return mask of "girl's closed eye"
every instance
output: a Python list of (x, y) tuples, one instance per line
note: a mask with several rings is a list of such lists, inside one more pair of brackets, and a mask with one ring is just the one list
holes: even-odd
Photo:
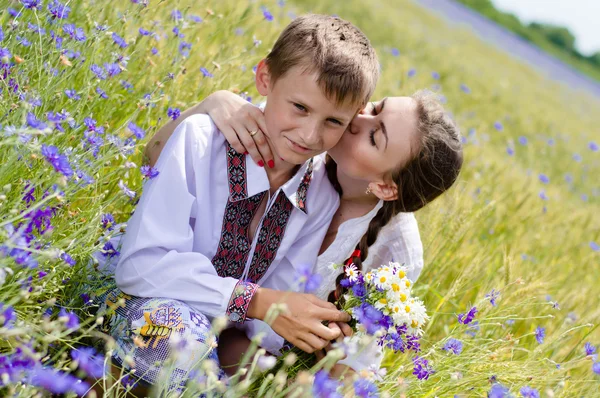
[(373, 145), (371, 146), (377, 146), (375, 140), (374, 141), (374, 136), (376, 132), (376, 129), (372, 129), (374, 130), (371, 130), (369, 135), (371, 144)]

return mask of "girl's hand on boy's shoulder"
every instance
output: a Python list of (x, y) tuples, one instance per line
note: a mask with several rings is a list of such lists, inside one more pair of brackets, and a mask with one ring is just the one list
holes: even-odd
[(257, 164), (262, 167), (266, 165), (270, 167), (274, 167), (274, 158), (266, 137), (265, 133), (267, 129), (264, 115), (261, 109), (255, 106), (239, 96), (226, 90), (221, 90), (210, 95), (206, 100), (206, 107), (211, 118), (233, 148), (239, 153), (248, 153)]

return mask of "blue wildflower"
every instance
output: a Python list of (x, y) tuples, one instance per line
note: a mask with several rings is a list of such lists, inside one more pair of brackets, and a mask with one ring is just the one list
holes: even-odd
[(581, 162), (582, 160), (582, 159), (581, 155), (580, 155), (576, 153), (574, 153), (572, 159), (575, 160), (577, 162)]
[(511, 396), (509, 390), (504, 386), (498, 383), (494, 383), (488, 393), (487, 397), (490, 398), (510, 398)]
[(549, 146), (553, 146), (555, 144), (555, 140), (553, 138), (549, 138), (547, 141), (547, 143)]
[(159, 171), (155, 168), (148, 165), (143, 165), (145, 166), (141, 166), (140, 170), (143, 176), (143, 177), (147, 178), (152, 179), (159, 175)]
[(112, 77), (117, 75), (121, 73), (122, 71), (121, 67), (116, 63), (105, 63), (104, 65), (104, 69), (106, 70), (108, 77)]
[(456, 355), (459, 355), (462, 351), (463, 347), (463, 343), (459, 340), (454, 338), (450, 338), (445, 344), (443, 348), (443, 350), (448, 351), (446, 352), (451, 352)]
[(470, 88), (465, 84), (464, 83), (460, 85), (460, 87), (461, 91), (462, 91), (467, 94), (470, 94), (471, 92)]
[(36, 9), (41, 6), (42, 2), (41, 0), (21, 0), (21, 2), (25, 8), (30, 9)]
[(128, 125), (128, 129), (133, 132), (137, 139), (143, 139), (145, 135), (145, 131), (132, 122), (131, 121)]
[(158, 50), (157, 48), (153, 47), (152, 46), (151, 52), (153, 55), (157, 55), (159, 51)]
[(544, 327), (538, 326), (535, 331), (535, 337), (538, 343), (538, 344), (542, 344), (544, 340), (546, 332)]
[(312, 272), (312, 267), (308, 264), (301, 264), (298, 269), (296, 273), (296, 280), (298, 280), (300, 287), (304, 286), (304, 293), (311, 293), (316, 291), (320, 285), (322, 281), (322, 277), (320, 274)]
[(412, 77), (416, 75), (417, 72), (416, 69), (412, 68), (408, 71), (407, 75), (408, 77)]
[(120, 36), (117, 33), (113, 32), (112, 34), (112, 38), (115, 44), (122, 48), (126, 48), (128, 45), (126, 41)]
[(395, 57), (399, 56), (400, 54), (399, 50), (396, 48), (392, 48), (391, 50), (391, 54)]
[(492, 306), (496, 306), (497, 305), (496, 301), (499, 297), (500, 296), (500, 292), (495, 290), (496, 289), (491, 289), (493, 290), (484, 297), (490, 299), (490, 303)]
[(329, 378), (327, 372), (324, 370), (320, 370), (315, 374), (312, 392), (315, 397), (320, 398), (340, 398), (343, 396), (337, 391), (340, 386), (338, 382)]
[(89, 376), (97, 379), (103, 377), (106, 371), (104, 363), (104, 359), (103, 355), (99, 355), (94, 348), (88, 347), (82, 347), (82, 348), (71, 350), (71, 358), (78, 363), (79, 368), (81, 369)]
[(76, 264), (76, 262), (68, 253), (64, 252), (59, 257), (67, 264), (71, 266), (77, 265)]
[(53, 18), (60, 19), (67, 19), (71, 10), (70, 7), (62, 4), (58, 1), (57, 0), (53, 0), (48, 4), (47, 8)]
[(539, 391), (535, 389), (528, 386), (525, 386), (520, 389), (520, 393), (522, 397), (529, 398), (540, 398), (540, 396)]
[(102, 226), (103, 228), (108, 230), (109, 231), (113, 230), (114, 228), (115, 221), (113, 215), (110, 213), (106, 213), (102, 215), (101, 220)]
[(494, 124), (494, 128), (498, 131), (503, 131), (503, 126), (501, 122), (497, 121)]
[(110, 259), (110, 258), (115, 257), (120, 255), (120, 252), (114, 248), (113, 244), (109, 241), (104, 244), (104, 245), (101, 251), (103, 257)]
[(0, 303), (0, 327), (2, 327), (11, 328), (17, 318), (13, 308), (9, 305), (8, 304), (5, 308), (4, 304)]
[(35, 33), (37, 33), (41, 35), (45, 35), (46, 34), (46, 30), (43, 28), (35, 24), (33, 24), (30, 22), (28, 22), (28, 26), (27, 24), (29, 30)]
[(356, 396), (364, 398), (371, 397), (375, 398), (379, 396), (378, 390), (376, 385), (367, 379), (361, 378), (353, 383), (355, 397)]
[(539, 196), (541, 199), (546, 201), (550, 199), (549, 198), (545, 192), (545, 190), (541, 190), (539, 194)]
[(22, 46), (27, 47), (31, 45), (31, 43), (27, 38), (17, 35), (16, 38), (17, 42), (22, 45)]
[(169, 107), (167, 113), (167, 114), (171, 119), (175, 120), (179, 117), (181, 112), (180, 112), (179, 108), (173, 108)]
[(518, 138), (518, 142), (522, 145), (527, 145), (528, 141), (527, 137), (523, 136), (521, 136)]
[(367, 293), (365, 285), (360, 283), (357, 283), (352, 286), (352, 291), (355, 296), (363, 299), (365, 298)]
[(439, 80), (440, 78), (440, 74), (438, 72), (434, 71), (431, 74), (432, 78), (436, 80)]
[(76, 314), (75, 313), (66, 311), (65, 308), (61, 308), (61, 309), (59, 313), (59, 319), (64, 322), (67, 328), (70, 329), (75, 329), (79, 327), (79, 320)]
[(100, 97), (104, 99), (108, 99), (108, 95), (107, 94), (104, 90), (99, 87), (96, 87), (95, 91)]
[(150, 31), (140, 27), (138, 31), (142, 36), (149, 36), (153, 33)]
[(263, 14), (264, 18), (268, 21), (273, 21), (274, 18), (272, 14), (265, 8), (267, 7), (263, 7)]
[(90, 387), (88, 383), (79, 379), (72, 375), (49, 368), (45, 368), (39, 365), (28, 375), (31, 384), (38, 387), (41, 387), (55, 394), (65, 394), (71, 392), (73, 392), (80, 396), (84, 396)]
[(171, 13), (171, 18), (177, 21), (183, 19), (182, 13), (178, 9), (174, 9)]
[(46, 128), (47, 126), (45, 123), (37, 119), (33, 113), (29, 112), (28, 111), (26, 118), (27, 125), (32, 128), (42, 130)]
[(597, 374), (600, 375), (600, 362), (594, 362), (592, 366), (592, 371)]
[(52, 164), (56, 171), (59, 172), (67, 177), (73, 176), (73, 170), (72, 170), (67, 157), (64, 155), (59, 153), (57, 146), (50, 145), (50, 146), (43, 145), (41, 150), (42, 154), (48, 162)]
[(196, 23), (200, 23), (204, 20), (201, 17), (193, 15), (190, 15), (188, 18), (194, 22)]
[(508, 145), (506, 151), (509, 156), (513, 156), (515, 153), (515, 151), (513, 147), (509, 145), (509, 147)]
[(208, 77), (212, 78), (213, 76), (213, 74), (208, 71), (205, 67), (201, 67), (200, 70), (204, 76), (204, 77)]
[(78, 95), (76, 91), (72, 89), (66, 89), (65, 91), (65, 95), (69, 98), (75, 100), (79, 100), (81, 99), (80, 95)]
[(593, 251), (598, 252), (600, 251), (600, 245), (595, 242), (591, 241), (589, 244), (590, 247)]
[(136, 195), (135, 191), (132, 190), (128, 188), (126, 184), (121, 180), (120, 180), (118, 184), (119, 188), (122, 190), (125, 195), (131, 198), (134, 198)]
[(594, 152), (596, 152), (600, 149), (598, 144), (594, 142), (590, 142), (588, 145), (589, 149)]
[(4, 31), (3, 30), (1, 26), (0, 27), (0, 41), (3, 41), (5, 37)]
[(90, 69), (96, 76), (98, 78), (101, 80), (105, 80), (107, 78), (107, 74), (105, 70), (102, 67), (95, 64), (93, 64), (90, 68)]
[(474, 305), (466, 314), (464, 313), (458, 315), (458, 322), (466, 325), (472, 322), (475, 317), (476, 312), (477, 314), (477, 309)]
[(427, 359), (417, 356), (412, 359), (414, 364), (413, 373), (418, 379), (423, 380), (427, 380), (431, 374), (435, 372), (429, 363)]
[(544, 174), (539, 174), (538, 179), (539, 177), (540, 182), (545, 183), (543, 184), (548, 184), (550, 181), (549, 177)]
[(191, 49), (192, 45), (192, 44), (188, 42), (183, 41), (179, 43), (179, 51), (182, 55), (187, 57), (189, 54), (189, 50)]

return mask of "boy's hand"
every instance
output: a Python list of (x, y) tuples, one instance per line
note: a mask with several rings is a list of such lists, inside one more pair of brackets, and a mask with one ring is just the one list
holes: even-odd
[(267, 129), (263, 112), (257, 107), (251, 104), (239, 96), (226, 90), (222, 90), (214, 93), (207, 97), (204, 104), (209, 115), (230, 144), (238, 153), (243, 153), (248, 152), (254, 161), (261, 167), (266, 165), (270, 167), (274, 167), (274, 158), (264, 133)]
[[(295, 346), (308, 353), (325, 348), (331, 340), (335, 340), (343, 334), (340, 328), (331, 328), (323, 325), (322, 321), (339, 322), (346, 322), (350, 321), (350, 315), (337, 309), (332, 303), (322, 300), (311, 294), (288, 292), (260, 288), (250, 304), (249, 316), (261, 319), (265, 318), (267, 311), (271, 304), (278, 303), (286, 303), (287, 311), (279, 314), (271, 324), (271, 328), (277, 333)], [(254, 317), (250, 312), (255, 313)]]

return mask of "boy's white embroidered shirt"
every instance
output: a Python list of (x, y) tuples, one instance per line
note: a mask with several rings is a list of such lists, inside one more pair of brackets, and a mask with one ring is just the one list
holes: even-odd
[[(269, 182), (265, 170), (257, 165), (247, 155), (246, 168), (228, 169), (228, 145), (208, 115), (193, 115), (182, 122), (167, 142), (156, 164), (159, 175), (145, 183), (140, 200), (128, 224), (115, 274), (117, 286), (127, 294), (144, 297), (165, 297), (184, 301), (193, 308), (212, 318), (227, 313), (234, 290), (240, 279), (255, 276), (257, 285), (280, 290), (295, 290), (295, 268), (302, 264), (314, 263), (329, 224), (339, 204), (339, 197), (327, 179), (322, 160), (315, 157), (312, 167), (312, 178), (306, 181), (310, 162), (304, 163), (294, 176), (273, 194), (269, 195)], [(228, 242), (236, 234), (223, 234), (227, 201), (245, 200), (243, 193), (230, 192), (230, 176), (239, 172), (238, 181), (245, 182), (246, 199), (265, 191), (269, 203), (252, 241)], [(215, 269), (212, 260), (217, 257), (235, 258), (237, 251), (246, 252), (246, 256), (241, 255), (240, 266), (232, 270)], [(270, 219), (270, 226), (263, 226), (268, 212), (283, 203), (292, 203), (288, 221)], [(261, 256), (269, 260), (264, 264), (254, 259), (262, 226), (267, 238), (261, 242)], [(242, 218), (248, 213), (242, 213), (238, 219), (230, 220), (228, 225), (234, 229), (241, 223), (250, 223)], [(236, 274), (240, 277), (223, 277), (218, 274)], [(302, 191), (302, 185), (309, 188)]]

